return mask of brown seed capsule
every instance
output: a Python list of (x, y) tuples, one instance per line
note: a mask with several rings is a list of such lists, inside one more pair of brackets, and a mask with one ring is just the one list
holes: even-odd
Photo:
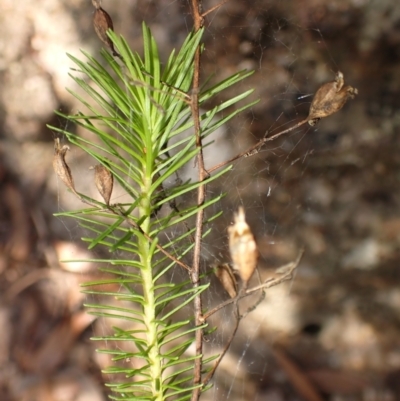
[(358, 90), (348, 85), (344, 86), (344, 79), (343, 74), (339, 71), (336, 76), (335, 81), (327, 83), (321, 86), (316, 93), (311, 104), (308, 119), (308, 123), (313, 126), (321, 119), (337, 112), (342, 108), (349, 98), (353, 98), (358, 94)]
[(232, 271), (230, 267), (227, 263), (224, 264), (216, 266), (216, 267), (214, 271), (217, 278), (218, 278), (222, 285), (229, 295), (232, 298), (236, 297), (237, 293), (237, 282)]
[(248, 282), (252, 276), (257, 265), (258, 257), (258, 251), (254, 237), (248, 225), (245, 220), (245, 213), (243, 207), (240, 207), (238, 212), (234, 216), (234, 225), (228, 228), (229, 238), (229, 247), (234, 269), (238, 271), (241, 279), (243, 282), (243, 287), (246, 288)]
[(113, 188), (113, 181), (114, 181), (112, 173), (103, 165), (97, 165), (94, 167), (95, 171), (95, 184), (99, 192), (103, 198), (106, 204), (109, 205), (110, 200)]
[(55, 149), (55, 153), (53, 159), (53, 166), (54, 170), (58, 176), (64, 183), (73, 193), (77, 194), (75, 189), (72, 175), (70, 169), (65, 160), (66, 153), (70, 148), (66, 145), (61, 147), (59, 138), (55, 138), (55, 143), (54, 141)]
[(92, 2), (93, 6), (97, 9), (101, 7), (101, 0), (92, 0)]
[(96, 9), (94, 13), (93, 22), (94, 28), (100, 40), (111, 50), (113, 55), (116, 56), (121, 57), (117, 51), (115, 50), (114, 45), (110, 38), (107, 35), (107, 29), (113, 30), (113, 24), (112, 20), (110, 16), (104, 9), (100, 7), (99, 2), (92, 0), (93, 4), (95, 5)]

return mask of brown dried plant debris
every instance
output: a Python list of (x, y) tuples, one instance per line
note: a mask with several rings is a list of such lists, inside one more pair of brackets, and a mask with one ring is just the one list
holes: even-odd
[(240, 277), (243, 282), (243, 288), (245, 289), (256, 268), (259, 254), (258, 253), (256, 242), (249, 226), (246, 222), (244, 208), (240, 207), (238, 211), (234, 216), (234, 225), (228, 228), (229, 240), (229, 247), (234, 269), (238, 271)]
[(228, 293), (231, 298), (233, 298), (237, 296), (237, 282), (235, 277), (229, 264), (226, 263), (221, 265), (216, 266), (214, 270), (216, 276), (219, 280), (227, 293)]
[(316, 93), (311, 104), (308, 118), (308, 122), (312, 127), (321, 119), (337, 112), (342, 108), (349, 98), (353, 99), (358, 94), (358, 90), (348, 85), (344, 86), (344, 78), (343, 73), (339, 71), (336, 76), (335, 80), (332, 82), (326, 83), (319, 88)]
[(121, 58), (120, 54), (115, 50), (114, 45), (110, 38), (109, 38), (107, 34), (107, 30), (114, 30), (112, 20), (109, 14), (100, 6), (100, 2), (92, 0), (92, 2), (96, 9), (94, 13), (93, 22), (94, 28), (99, 38), (111, 51), (113, 55)]
[(95, 173), (95, 184), (99, 192), (103, 198), (106, 204), (109, 205), (112, 192), (113, 188), (114, 179), (112, 173), (105, 166), (101, 165), (97, 165), (94, 167)]
[(66, 153), (70, 148), (66, 145), (61, 146), (59, 138), (55, 138), (55, 153), (53, 159), (53, 166), (54, 170), (58, 176), (71, 191), (78, 196), (77, 192), (76, 192), (72, 175), (70, 169), (65, 160)]
[[(20, 188), (12, 182), (3, 182), (0, 190), (1, 196), (1, 207), (6, 211), (7, 219), (9, 219), (10, 228), (7, 232), (6, 241), (6, 245), (4, 249), (0, 249), (0, 258), (6, 256), (12, 260), (22, 262), (28, 259), (34, 243), (31, 233), (30, 216), (31, 210), (26, 208), (25, 198), (24, 194)], [(0, 273), (6, 265), (2, 265), (0, 261)]]

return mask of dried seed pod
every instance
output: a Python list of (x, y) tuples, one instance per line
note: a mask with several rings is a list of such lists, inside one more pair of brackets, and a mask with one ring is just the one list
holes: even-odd
[(248, 225), (245, 220), (245, 213), (243, 207), (240, 207), (238, 212), (234, 216), (234, 225), (228, 228), (229, 238), (229, 247), (231, 256), (233, 263), (233, 268), (239, 272), (240, 277), (243, 282), (243, 287), (246, 288), (247, 284), (254, 272), (257, 265), (258, 255), (258, 251), (254, 237)]
[(237, 282), (231, 269), (229, 265), (229, 264), (226, 263), (221, 265), (216, 266), (215, 270), (214, 271), (217, 278), (218, 278), (222, 285), (229, 295), (232, 298), (236, 297), (237, 293)]
[(94, 28), (100, 40), (111, 50), (113, 55), (122, 58), (116, 50), (115, 51), (114, 45), (110, 38), (107, 35), (107, 29), (113, 30), (113, 24), (112, 20), (110, 16), (104, 9), (100, 7), (99, 1), (92, 0), (93, 4), (96, 8), (93, 19)]
[(59, 138), (55, 138), (55, 153), (53, 159), (53, 166), (54, 170), (58, 176), (71, 191), (77, 195), (78, 195), (75, 189), (72, 175), (70, 169), (65, 160), (66, 153), (70, 148), (66, 145), (61, 147)]
[(336, 76), (335, 81), (327, 83), (321, 86), (316, 93), (311, 104), (308, 119), (308, 123), (313, 127), (320, 119), (335, 113), (341, 109), (349, 98), (353, 98), (358, 94), (358, 90), (348, 85), (344, 86), (344, 78), (342, 72), (339, 71)]
[(101, 7), (101, 0), (92, 0), (92, 3), (95, 8), (98, 9)]
[(109, 205), (110, 200), (113, 188), (113, 183), (114, 181), (112, 173), (104, 166), (99, 164), (94, 167), (95, 173), (95, 184), (99, 192), (103, 198), (106, 204)]

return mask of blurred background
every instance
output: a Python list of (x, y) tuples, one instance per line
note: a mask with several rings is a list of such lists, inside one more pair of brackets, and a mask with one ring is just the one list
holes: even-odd
[[(274, 274), (276, 268), (295, 259), (301, 248), (306, 249), (294, 280), (268, 291), (266, 299), (244, 322), (216, 377), (214, 387), (204, 396), (204, 400), (333, 401), (393, 401), (400, 400), (400, 8), (395, 0), (344, 0), (250, 1), (231, 0), (207, 17), (202, 76), (214, 82), (243, 69), (255, 69), (254, 76), (223, 94), (217, 102), (253, 86), (258, 104), (222, 129), (208, 158), (209, 166), (252, 145), (265, 134), (272, 135), (306, 117), (312, 96), (321, 84), (333, 80), (338, 69), (344, 73), (345, 83), (357, 88), (360, 94), (338, 113), (323, 120), (315, 127), (304, 126), (266, 145), (257, 155), (236, 162), (231, 174), (210, 190), (228, 194), (219, 207), (226, 211), (204, 247), (205, 265), (228, 261), (226, 229), (239, 205), (243, 205), (261, 251), (260, 272), (264, 278)], [(93, 7), (90, 0), (0, 0), (0, 400), (5, 401), (107, 400), (101, 369), (108, 362), (94, 352), (95, 346), (88, 338), (102, 330), (100, 323), (83, 313), (79, 284), (96, 276), (96, 267), (88, 263), (60, 264), (59, 259), (90, 257), (80, 239), (83, 235), (76, 223), (53, 217), (53, 213), (82, 207), (55, 176), (52, 167), (54, 133), (46, 125), (75, 129), (53, 112), (76, 113), (80, 106), (66, 89), (78, 90), (69, 75), (73, 66), (66, 53), (82, 58), (79, 48), (98, 56), (101, 45), (92, 27)], [(174, 47), (178, 49), (193, 25), (188, 1), (103, 0), (102, 5), (113, 18), (115, 31), (125, 36), (133, 49), (141, 53), (141, 22), (146, 20), (157, 40), (163, 61)], [(95, 191), (88, 158), (72, 148), (67, 157), (76, 178), (78, 190)], [(211, 340), (211, 348), (219, 350), (232, 325), (229, 310), (214, 318), (222, 333)], [(222, 299), (220, 286), (214, 281), (206, 302), (210, 306)], [(219, 2), (203, 1), (204, 11)]]

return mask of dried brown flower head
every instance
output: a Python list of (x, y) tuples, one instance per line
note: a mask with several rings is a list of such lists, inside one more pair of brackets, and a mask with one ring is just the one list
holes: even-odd
[(55, 153), (53, 159), (53, 168), (57, 175), (72, 192), (76, 194), (76, 192), (71, 171), (65, 160), (66, 153), (70, 148), (66, 145), (61, 146), (59, 138), (55, 138), (54, 144), (55, 148)]
[(93, 6), (97, 9), (101, 7), (101, 0), (92, 0), (92, 2)]
[(343, 73), (339, 71), (336, 76), (335, 81), (327, 83), (321, 86), (316, 93), (311, 104), (308, 119), (308, 123), (313, 126), (321, 119), (335, 113), (341, 109), (349, 98), (353, 98), (358, 94), (358, 90), (348, 85), (344, 86), (344, 80)]
[(237, 295), (237, 282), (231, 269), (229, 265), (229, 264), (226, 263), (221, 265), (216, 266), (216, 267), (214, 271), (216, 276), (219, 280), (224, 288), (232, 299), (233, 298)]
[(115, 50), (114, 45), (110, 38), (107, 35), (107, 29), (113, 30), (113, 24), (112, 20), (110, 16), (104, 9), (99, 6), (99, 2), (92, 0), (92, 1), (96, 8), (93, 19), (94, 28), (98, 36), (103, 43), (111, 50), (113, 55), (116, 56), (121, 57), (117, 51)]
[(95, 184), (99, 192), (103, 198), (106, 204), (109, 205), (110, 200), (113, 188), (113, 183), (114, 181), (112, 173), (103, 165), (97, 165), (94, 167), (95, 173)]
[(229, 247), (234, 269), (238, 271), (240, 277), (243, 282), (243, 287), (246, 288), (248, 282), (252, 276), (257, 265), (258, 257), (258, 251), (254, 237), (248, 225), (245, 220), (245, 213), (243, 207), (240, 207), (238, 211), (234, 216), (234, 224), (228, 228), (229, 238)]

